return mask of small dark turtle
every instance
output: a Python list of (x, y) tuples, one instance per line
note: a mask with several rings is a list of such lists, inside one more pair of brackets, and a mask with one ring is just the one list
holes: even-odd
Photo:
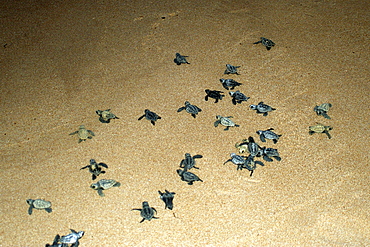
[(95, 183), (91, 184), (91, 186), (90, 187), (95, 190), (97, 190), (98, 194), (102, 197), (105, 196), (103, 192), (103, 190), (105, 190), (109, 189), (113, 187), (119, 187), (121, 184), (118, 182), (112, 179), (102, 179)]
[(101, 166), (107, 168), (109, 167), (104, 163), (97, 163), (94, 159), (90, 159), (90, 165), (83, 167), (79, 169), (84, 169), (88, 168), (90, 173), (92, 174), (92, 180), (95, 180), (100, 174), (104, 174), (105, 172), (104, 170), (103, 172)]
[(267, 105), (262, 102), (259, 102), (258, 105), (250, 105), (250, 107), (252, 110), (256, 110), (258, 114), (263, 114), (263, 116), (267, 116), (269, 111), (270, 112), (275, 110), (277, 109), (270, 107), (272, 106)]
[(191, 168), (200, 169), (194, 165), (197, 163), (195, 161), (195, 159), (204, 157), (201, 155), (196, 155), (192, 156), (188, 153), (185, 154), (185, 159), (182, 160), (180, 164), (180, 167), (185, 169), (186, 170), (190, 170)]
[(220, 124), (224, 126), (225, 126), (227, 127), (223, 130), (229, 130), (230, 127), (238, 127), (240, 126), (236, 124), (231, 120), (229, 119), (233, 117), (232, 116), (224, 117), (223, 117), (219, 115), (216, 116), (217, 120), (214, 122), (214, 126), (216, 127)]
[(174, 195), (177, 193), (173, 192), (169, 192), (168, 190), (165, 190), (165, 193), (164, 193), (160, 191), (157, 192), (160, 194), (160, 199), (162, 199), (165, 203), (165, 209), (167, 208), (171, 210), (173, 209), (173, 201)]
[(217, 103), (219, 100), (223, 100), (221, 99), (226, 95), (222, 95), (223, 92), (222, 91), (212, 90), (206, 89), (205, 91), (207, 95), (205, 97), (205, 101), (208, 101), (208, 98), (212, 98), (215, 99), (215, 102), (213, 103)]
[(158, 119), (160, 119), (162, 118), (155, 113), (147, 109), (145, 109), (145, 114), (138, 118), (138, 120), (140, 120), (145, 117), (147, 119), (150, 121), (151, 121), (152, 125), (155, 125), (155, 121)]
[(248, 139), (243, 139), (241, 143), (237, 143), (236, 142), (235, 147), (238, 148), (240, 153), (244, 153), (246, 152), (250, 153), (253, 157), (258, 155), (259, 151), (261, 148), (254, 140), (254, 138), (250, 136)]
[(110, 120), (113, 119), (120, 119), (117, 116), (110, 112), (111, 109), (109, 109), (102, 111), (103, 110), (98, 110), (96, 111), (97, 115), (101, 116), (99, 117), (99, 121), (103, 123), (110, 123)]
[(174, 61), (177, 65), (186, 64), (191, 64), (186, 60), (187, 59), (185, 58), (189, 56), (184, 56), (180, 55), (180, 53), (176, 53), (175, 56), (176, 54), (176, 59), (175, 57)]
[(263, 37), (261, 37), (259, 41), (252, 43), (255, 44), (263, 43), (261, 44), (265, 46), (267, 50), (270, 50), (274, 45), (275, 47), (275, 43), (271, 40)]
[(142, 204), (142, 208), (140, 209), (131, 209), (133, 210), (137, 210), (141, 212), (141, 216), (144, 218), (139, 222), (141, 223), (145, 220), (151, 221), (149, 220), (153, 219), (158, 219), (158, 217), (156, 217), (155, 218), (154, 213), (157, 213), (156, 209), (152, 207), (150, 207), (147, 201), (144, 201)]
[(239, 73), (237, 71), (238, 68), (242, 66), (233, 66), (229, 64), (226, 64), (226, 69), (224, 73), (225, 74), (235, 74), (239, 75)]
[(72, 244), (71, 247), (78, 247), (79, 245), (79, 239), (83, 237), (84, 233), (84, 231), (80, 231), (78, 232), (72, 229), (70, 229), (71, 231), (71, 233), (67, 235), (61, 237), (59, 241), (63, 244)]
[(60, 235), (58, 233), (55, 237), (53, 242), (52, 245), (48, 244), (45, 245), (45, 247), (68, 247), (68, 244), (63, 244), (59, 243), (60, 239)]
[(245, 162), (246, 161), (244, 157), (236, 154), (234, 153), (232, 153), (230, 154), (231, 158), (224, 162), (224, 165), (229, 162), (231, 162), (235, 164), (236, 166), (237, 164), (237, 170), (242, 170), (243, 166)]
[(331, 139), (331, 135), (330, 135), (329, 131), (333, 129), (331, 126), (326, 126), (322, 124), (318, 123), (317, 124), (313, 126), (309, 126), (309, 134), (311, 135), (315, 133), (324, 133), (329, 137), (327, 138)]
[(243, 101), (247, 101), (250, 97), (245, 96), (245, 95), (238, 90), (239, 91), (232, 92), (231, 90), (229, 93), (232, 98), (232, 102), (235, 106), (238, 102), (240, 105)]
[(194, 183), (192, 182), (198, 181), (203, 182), (198, 176), (193, 173), (186, 171), (186, 169), (183, 170), (179, 169), (178, 168), (177, 172), (181, 178), (182, 181), (184, 181), (188, 182), (189, 185), (191, 185)]
[(264, 163), (260, 161), (256, 161), (254, 160), (254, 156), (250, 155), (249, 155), (245, 161), (244, 165), (243, 163), (243, 168), (245, 168), (251, 172), (250, 175), (251, 177), (254, 171), (257, 167), (257, 164), (263, 166), (264, 166)]
[(220, 81), (225, 89), (227, 90), (231, 89), (232, 90), (237, 86), (239, 86), (243, 84), (241, 83), (240, 83), (232, 79), (220, 79)]
[(332, 119), (327, 115), (327, 113), (332, 106), (332, 104), (328, 103), (324, 103), (322, 104), (314, 107), (314, 111), (318, 114), (316, 115), (321, 115), (328, 119)]
[(87, 130), (84, 125), (81, 125), (78, 130), (74, 132), (69, 134), (70, 135), (78, 134), (79, 139), (78, 143), (83, 142), (81, 141), (86, 141), (88, 139), (92, 139), (92, 136), (96, 136), (95, 135), (91, 130)]
[(263, 147), (260, 151), (258, 155), (257, 155), (258, 157), (263, 156), (263, 159), (266, 161), (271, 162), (274, 161), (270, 158), (272, 157), (276, 159), (277, 161), (281, 161), (281, 157), (280, 157), (277, 149)]
[(50, 213), (52, 212), (51, 203), (51, 202), (41, 199), (32, 200), (34, 199), (29, 199), (25, 201), (30, 205), (30, 206), (28, 210), (28, 214), (31, 215), (34, 208), (40, 210), (44, 210)]
[(190, 102), (186, 101), (184, 107), (180, 107), (177, 111), (178, 112), (182, 112), (180, 111), (186, 110), (186, 112), (190, 113), (195, 119), (198, 113), (199, 112), (203, 111), (198, 107), (194, 105), (190, 104)]
[(273, 141), (275, 145), (278, 141), (278, 139), (283, 135), (279, 135), (273, 132), (272, 130), (275, 130), (272, 128), (270, 128), (264, 131), (260, 130), (259, 129), (256, 133), (261, 136), (260, 137), (260, 138), (262, 142), (266, 142), (266, 138), (267, 139), (273, 140)]

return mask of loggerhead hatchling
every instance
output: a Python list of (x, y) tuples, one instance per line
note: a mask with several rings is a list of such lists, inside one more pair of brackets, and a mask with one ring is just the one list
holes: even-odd
[(228, 130), (229, 130), (230, 127), (237, 127), (241, 126), (236, 124), (229, 118), (233, 118), (232, 116), (224, 117), (223, 117), (219, 115), (216, 116), (217, 120), (214, 122), (214, 126), (216, 127), (220, 124), (224, 126), (226, 126), (225, 131)]
[(195, 119), (196, 117), (196, 115), (203, 110), (200, 109), (200, 108), (194, 105), (190, 104), (190, 102), (186, 101), (184, 107), (180, 107), (177, 111), (178, 112), (182, 112), (180, 111), (186, 110), (186, 112), (190, 113)]
[(98, 116), (99, 114), (99, 121), (103, 123), (110, 123), (110, 120), (113, 119), (119, 119), (116, 115), (110, 112), (111, 109), (108, 109), (103, 111), (101, 110), (97, 110), (96, 112)]
[(324, 133), (329, 137), (327, 138), (331, 139), (331, 135), (330, 135), (329, 131), (333, 129), (334, 128), (330, 126), (326, 126), (322, 124), (318, 123), (317, 124), (313, 126), (309, 126), (309, 134), (312, 135), (315, 133)]
[(234, 92), (230, 91), (229, 93), (232, 98), (232, 102), (235, 106), (237, 103), (240, 104), (244, 101), (247, 101), (250, 97), (245, 96), (245, 95), (238, 90)]
[(222, 91), (212, 90), (206, 89), (205, 92), (206, 92), (205, 101), (208, 101), (208, 98), (212, 98), (216, 100), (215, 101), (214, 103), (216, 103), (220, 100), (222, 100), (222, 99), (225, 95), (221, 94), (223, 93)]
[(259, 135), (262, 142), (266, 142), (266, 139), (274, 140), (273, 141), (275, 145), (278, 141), (278, 139), (283, 135), (279, 135), (273, 132), (272, 130), (275, 130), (272, 128), (270, 128), (264, 131), (260, 130), (259, 129), (256, 133)]
[(195, 159), (204, 157), (201, 155), (197, 155), (191, 156), (188, 152), (187, 154), (186, 152), (185, 157), (182, 161), (181, 160), (180, 167), (185, 169), (186, 170), (190, 170), (192, 168), (199, 169), (199, 168), (195, 166), (196, 162)]
[(220, 79), (220, 81), (225, 89), (227, 90), (231, 89), (232, 90), (237, 86), (239, 86), (243, 84), (241, 83), (240, 83), (232, 79)]
[(327, 113), (332, 106), (332, 104), (328, 103), (324, 103), (322, 104), (314, 107), (314, 111), (318, 114), (316, 115), (321, 115), (328, 119), (332, 119), (327, 115)]
[(224, 73), (225, 74), (235, 74), (240, 75), (237, 71), (238, 68), (242, 66), (235, 66), (228, 64), (226, 64), (226, 69)]
[(261, 37), (259, 41), (252, 43), (255, 44), (263, 43), (261, 44), (265, 46), (267, 50), (270, 50), (274, 45), (275, 47), (275, 43), (271, 40), (263, 37)]
[(235, 147), (239, 149), (239, 153), (243, 153), (247, 152), (251, 154), (253, 157), (258, 155), (259, 151), (261, 148), (255, 141), (253, 137), (251, 136), (247, 139), (243, 139), (241, 143), (237, 143), (236, 142)]
[(67, 235), (61, 237), (59, 241), (63, 244), (72, 244), (71, 247), (78, 247), (79, 245), (79, 239), (84, 235), (84, 231), (80, 231), (78, 232), (72, 229), (70, 229), (71, 231), (71, 233)]
[(191, 185), (194, 183), (192, 182), (198, 181), (203, 182), (198, 176), (193, 173), (186, 171), (186, 169), (183, 170), (179, 169), (178, 168), (177, 172), (179, 176), (180, 176), (182, 181), (184, 181), (188, 182), (189, 185)]
[(87, 130), (84, 125), (81, 125), (78, 130), (74, 132), (69, 134), (70, 135), (78, 134), (79, 139), (78, 143), (82, 143), (80, 142), (85, 141), (88, 139), (92, 139), (92, 136), (96, 136), (95, 135), (91, 130)]
[(264, 102), (259, 102), (258, 105), (250, 105), (250, 108), (253, 110), (257, 110), (255, 111), (259, 114), (263, 114), (263, 116), (267, 116), (269, 111), (270, 112), (276, 110), (276, 109), (271, 107), (271, 106), (268, 105), (263, 103)]
[(160, 191), (157, 192), (160, 194), (160, 199), (162, 199), (165, 203), (165, 209), (167, 208), (171, 210), (173, 209), (173, 201), (174, 195), (177, 193), (173, 192), (169, 192), (168, 190), (165, 190), (165, 193), (164, 193)]
[(92, 184), (91, 185), (90, 187), (95, 190), (97, 190), (98, 194), (102, 197), (105, 196), (103, 192), (103, 190), (105, 190), (109, 189), (113, 187), (119, 187), (121, 184), (118, 182), (112, 179), (102, 179), (97, 182)]
[(244, 157), (236, 154), (235, 153), (231, 153), (230, 156), (231, 158), (224, 162), (224, 164), (229, 163), (227, 162), (231, 162), (236, 165), (237, 165), (237, 170), (242, 170), (243, 166), (245, 162), (246, 161)]
[(176, 54), (176, 59), (175, 57), (174, 61), (177, 65), (186, 64), (191, 64), (186, 60), (187, 59), (185, 58), (189, 56), (184, 56), (180, 55), (180, 53), (176, 53), (175, 56)]
[(50, 213), (52, 212), (51, 203), (51, 202), (41, 199), (35, 199), (37, 200), (29, 199), (25, 201), (30, 205), (28, 206), (30, 206), (28, 210), (28, 214), (31, 215), (33, 211), (33, 209), (44, 210)]

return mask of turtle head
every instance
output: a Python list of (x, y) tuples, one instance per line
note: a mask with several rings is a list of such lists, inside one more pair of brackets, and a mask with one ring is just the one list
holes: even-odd
[(84, 231), (80, 231), (77, 233), (78, 237), (78, 238), (82, 238), (83, 234), (84, 236)]
[(190, 102), (189, 101), (185, 101), (185, 105), (190, 105)]
[(95, 159), (90, 159), (90, 165), (92, 165), (96, 164), (96, 163)]
[(217, 115), (216, 118), (217, 119), (221, 119), (223, 117), (221, 115)]
[(150, 204), (146, 201), (143, 201), (142, 204), (143, 207), (148, 207), (149, 205)]
[(31, 199), (27, 199), (26, 202), (30, 205), (32, 205), (35, 200)]
[(236, 153), (231, 153), (230, 155), (231, 157), (235, 157), (236, 155)]
[(256, 105), (250, 105), (250, 107), (253, 111), (254, 110), (256, 109)]
[(100, 187), (99, 186), (97, 183), (93, 183), (93, 185), (92, 183), (90, 187), (93, 189), (96, 190)]
[(79, 128), (80, 129), (85, 129), (85, 126), (84, 125), (80, 125)]
[(231, 91), (230, 91), (229, 94), (231, 96), (232, 96), (236, 93)]

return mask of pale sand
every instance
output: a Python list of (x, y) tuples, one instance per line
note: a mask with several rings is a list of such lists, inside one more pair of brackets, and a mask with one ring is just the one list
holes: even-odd
[[(70, 228), (85, 231), (81, 246), (370, 246), (369, 125), (369, 3), (365, 1), (211, 1), (139, 1), (128, 3), (120, 1), (83, 1), (18, 1), (1, 5), (1, 144), (1, 219), (0, 246), (42, 246), (51, 242), (56, 234), (67, 235)], [(236, 149), (233, 144), (251, 135), (259, 140), (255, 130), (271, 128), (283, 135), (276, 145), (270, 142), (260, 144), (278, 148), (283, 161), (266, 162), (250, 178), (247, 170), (237, 171), (234, 164), (222, 165)], [(91, 176), (86, 170), (78, 170), (92, 158), (109, 165), (107, 173), (98, 177), (116, 179), (122, 187), (109, 189), (103, 199), (90, 188)], [(228, 94), (219, 104), (204, 100), (204, 89), (223, 90), (219, 78), (233, 78), (242, 83), (238, 89), (250, 97), (249, 101), (234, 107)], [(186, 152), (205, 156), (197, 161), (198, 170), (193, 171), (205, 181), (190, 186), (181, 181), (176, 171)], [(26, 202), (28, 198), (43, 198), (52, 201), (53, 213), (37, 210), (29, 217)], [(143, 200), (157, 209), (159, 219), (140, 223), (140, 213), (130, 209), (140, 207)], [(78, 144), (76, 136), (68, 136), (83, 123), (97, 135), (91, 140)], [(213, 123), (217, 114), (231, 116), (240, 127), (224, 131), (222, 127), (214, 128)], [(316, 122), (333, 126), (331, 140), (323, 134), (308, 135), (308, 127)], [(157, 191), (165, 189), (176, 192), (173, 211), (165, 209)], [(247, 106), (263, 101), (278, 109), (265, 117), (257, 114)], [(187, 100), (203, 109), (195, 120), (188, 113), (175, 111)], [(110, 108), (119, 118), (108, 124), (100, 123), (95, 111)], [(333, 104), (329, 120), (315, 114), (312, 107), (325, 102)], [(137, 121), (147, 108), (163, 116), (154, 127), (146, 120)], [(261, 44), (253, 45), (261, 36), (271, 39), (277, 44), (268, 52)], [(226, 63), (240, 66), (240, 75), (223, 75)], [(178, 66), (173, 62), (176, 51), (188, 56), (189, 64)]]

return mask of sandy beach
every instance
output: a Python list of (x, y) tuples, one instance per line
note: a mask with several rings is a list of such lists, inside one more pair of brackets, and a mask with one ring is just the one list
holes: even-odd
[[(0, 246), (42, 246), (53, 241), (55, 234), (68, 235), (71, 229), (86, 232), (80, 240), (81, 246), (370, 246), (370, 187), (369, 130), (370, 54), (369, 50), (370, 4), (366, 1), (323, 0), (311, 1), (190, 1), (88, 1), (84, 0), (48, 1), (19, 0), (0, 4), (1, 97), (0, 146), (1, 215)], [(256, 156), (265, 166), (258, 166), (251, 177), (248, 169), (239, 170), (230, 162), (224, 165), (232, 153), (238, 153), (235, 144), (251, 135), (261, 147), (277, 148), (282, 161), (268, 162)], [(105, 191), (105, 198), (89, 187), (94, 182), (88, 170), (81, 168), (89, 164), (90, 158), (109, 166), (95, 181), (112, 178), (122, 185)], [(204, 180), (188, 185), (176, 172), (185, 153), (204, 156), (196, 160), (197, 169), (189, 170)], [(29, 216), (26, 200), (39, 198), (52, 202), (52, 213), (35, 209)], [(140, 212), (130, 210), (141, 207), (143, 200), (156, 209), (158, 219), (141, 221)], [(240, 126), (225, 131), (223, 126), (214, 127), (216, 115), (233, 116), (232, 120)], [(255, 132), (270, 128), (282, 136), (275, 145), (271, 139), (263, 143)], [(78, 143), (78, 135), (71, 135), (81, 124), (95, 133), (94, 138)], [(157, 190), (175, 192), (173, 211), (166, 208)], [(264, 116), (248, 107), (261, 101), (277, 109)], [(324, 133), (309, 134), (309, 127), (318, 123), (332, 127), (330, 140)], [(110, 123), (101, 123), (95, 111), (109, 109), (120, 119), (112, 119)], [(186, 100), (202, 109), (195, 118), (185, 111), (177, 112)], [(247, 102), (234, 105), (228, 92), (238, 90), (250, 97)], [(225, 97), (216, 104), (212, 98), (205, 102), (205, 89), (222, 91)], [(315, 113), (312, 108), (323, 103), (332, 103), (327, 119)], [(147, 108), (162, 117), (153, 125), (146, 119), (138, 120)], [(221, 78), (236, 80), (243, 84), (233, 90), (226, 90), (220, 82)], [(269, 51), (261, 44), (252, 44), (262, 37), (270, 39), (276, 44)], [(175, 65), (175, 52), (185, 55), (189, 64)], [(239, 74), (224, 75), (227, 63), (238, 67)]]

